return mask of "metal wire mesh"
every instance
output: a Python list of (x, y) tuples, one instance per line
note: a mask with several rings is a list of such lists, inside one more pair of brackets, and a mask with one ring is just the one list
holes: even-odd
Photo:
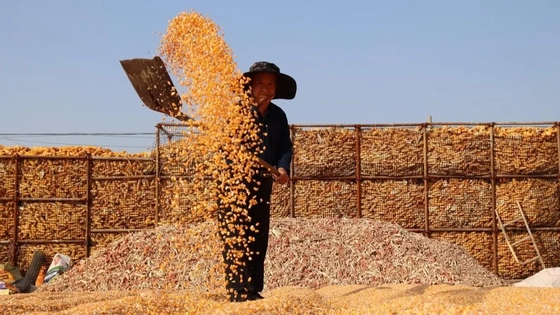
[(294, 193), (294, 207), (295, 217), (307, 218), (320, 217), (357, 217), (357, 193), (356, 195), (357, 186), (354, 181), (344, 180), (332, 180), (328, 181), (314, 180), (299, 180), (294, 183), (295, 192)]
[(429, 184), (429, 216), (430, 228), (488, 228), (492, 227), (492, 205), (493, 201), (492, 196), (492, 186), (490, 180), (482, 179), (440, 179), (438, 180), (431, 180)]
[(19, 176), (21, 176), (18, 189), (21, 198), (85, 198), (87, 193), (87, 160), (78, 158), (74, 159), (52, 159), (48, 157), (22, 157), (21, 162)]
[(0, 244), (0, 262), (4, 263), (5, 262), (11, 262), (11, 252), (8, 245), (2, 244)]
[(360, 150), (361, 176), (419, 176), (423, 175), (424, 163), (423, 153), (424, 149), (422, 128), (417, 127), (363, 127), (360, 132)]
[(0, 201), (0, 240), (11, 240), (15, 231), (14, 226), (14, 202), (6, 201)]
[(293, 143), (294, 147), (293, 162), (294, 167), (293, 176), (312, 176), (316, 177), (329, 176), (353, 176), (356, 172), (357, 157), (356, 146), (356, 132), (351, 128), (310, 129), (298, 128), (293, 128)]
[[(295, 217), (303, 218), (316, 217), (364, 217), (396, 223), (406, 228), (427, 230), (429, 236), (450, 241), (464, 247), (481, 263), (506, 278), (523, 277), (541, 268), (537, 263), (522, 266), (515, 262), (499, 230), (493, 230), (493, 211), (495, 207), (506, 222), (517, 217), (516, 200), (522, 204), (545, 261), (549, 265), (559, 261), (560, 213), (560, 198), (558, 174), (558, 125), (539, 128), (505, 128), (486, 125), (457, 129), (437, 128), (427, 125), (405, 126), (357, 126), (333, 126), (316, 130), (302, 126), (292, 128), (294, 141), (293, 181), (287, 186), (274, 185), (271, 208), (273, 217), (290, 216), (293, 207)], [(102, 233), (90, 231), (93, 248), (98, 250), (117, 237), (125, 235), (122, 229), (149, 228), (155, 226), (156, 202), (160, 204), (159, 213), (160, 223), (175, 221), (191, 214), (192, 205), (199, 202), (201, 197), (188, 180), (200, 158), (193, 160), (191, 142), (196, 133), (186, 134), (188, 127), (163, 125), (158, 128), (156, 144), (149, 161), (93, 159), (92, 168), (88, 175), (89, 161), (85, 158), (61, 159), (46, 157), (0, 157), (0, 241), (13, 241), (15, 231), (13, 214), (16, 210), (19, 220), (17, 240), (21, 248), (15, 255), (24, 267), (36, 249), (47, 249), (47, 257), (59, 252), (72, 255), (74, 261), (85, 255), (87, 209), (89, 205), (91, 229), (109, 229), (120, 233)], [(85, 244), (34, 244), (25, 242), (44, 238), (66, 240), (77, 239)], [(519, 250), (522, 257), (534, 256), (530, 241)], [(20, 198), (40, 198), (34, 201), (19, 199), (17, 209), (12, 200), (19, 188)], [(3, 244), (0, 248), (7, 251), (1, 259), (11, 259), (12, 248)], [(514, 240), (525, 234), (522, 223), (512, 227), (519, 230)], [(71, 202), (48, 200), (44, 198), (82, 198)], [(170, 177), (176, 177), (185, 181), (177, 191), (179, 183)], [(19, 168), (19, 184), (16, 188), (16, 168)], [(88, 195), (88, 176), (92, 187)], [(499, 248), (494, 252), (494, 237)]]
[(23, 240), (57, 240), (86, 239), (87, 209), (85, 204), (54, 202), (21, 202), (18, 213), (18, 239)]
[(193, 182), (186, 179), (180, 182), (178, 180), (166, 179), (161, 179), (161, 194), (160, 203), (161, 209), (159, 217), (159, 222), (164, 223), (177, 223), (182, 221), (185, 222), (192, 222), (199, 219), (193, 211), (194, 206), (203, 199), (200, 185), (197, 187)]
[(491, 174), (491, 146), (490, 127), (486, 126), (477, 126), (473, 127), (441, 128), (427, 129), (427, 148), (428, 174), (433, 175), (478, 176)]
[(537, 175), (550, 174), (558, 174), (558, 143), (556, 127), (550, 126), (541, 128), (531, 127), (517, 128), (495, 127), (494, 145), (495, 149), (495, 165), (497, 174)]
[[(519, 263), (535, 257), (537, 254), (530, 239), (515, 246), (515, 249), (519, 262), (516, 261), (507, 244), (503, 235), (499, 233), (498, 238), (498, 272), (510, 279), (520, 279), (536, 273), (543, 268), (539, 261), (536, 261), (524, 264)], [(546, 231), (533, 231), (533, 235), (538, 248), (547, 267), (557, 266), (558, 261), (560, 261), (560, 253), (559, 249), (560, 235), (558, 232)], [(510, 242), (515, 242), (527, 237), (527, 231), (509, 231), (507, 234)]]
[(135, 160), (100, 159), (92, 158), (92, 166), (91, 175), (93, 178), (100, 177), (138, 176), (155, 175), (155, 156), (153, 156), (149, 159), (145, 160), (141, 160), (133, 159)]
[[(520, 216), (518, 209), (517, 202), (521, 204), (526, 217), (531, 227), (548, 227), (559, 226), (560, 216), (560, 183), (558, 179), (528, 178), (523, 179), (500, 179), (496, 185), (496, 208), (501, 217), (504, 222), (510, 221)], [(524, 223), (521, 221), (513, 224), (512, 226), (519, 227), (524, 227)]]
[(91, 229), (136, 229), (140, 228), (153, 227), (155, 223), (155, 207), (156, 199), (155, 195), (156, 187), (156, 181), (154, 177), (150, 179), (123, 179), (101, 180), (94, 180), (92, 184), (91, 219)]
[(534, 236), (538, 247), (540, 251), (544, 261), (549, 262), (553, 262), (546, 267), (550, 267), (556, 265), (560, 262), (560, 233), (555, 233), (551, 231), (538, 231)]
[(0, 157), (0, 198), (13, 198), (15, 190), (15, 176), (16, 172), (15, 165), (15, 160), (11, 157)]
[(406, 228), (425, 228), (424, 193), (424, 185), (422, 180), (365, 180), (361, 182), (361, 196), (362, 216), (366, 218), (394, 223)]
[(197, 170), (197, 165), (201, 164), (203, 158), (192, 150), (197, 150), (193, 146), (193, 140), (197, 133), (196, 128), (182, 125), (172, 126), (162, 125), (158, 130), (159, 148), (160, 176), (192, 176)]
[(292, 183), (290, 182), (286, 185), (281, 185), (274, 183), (271, 198), (271, 217), (291, 217), (291, 199), (290, 192)]

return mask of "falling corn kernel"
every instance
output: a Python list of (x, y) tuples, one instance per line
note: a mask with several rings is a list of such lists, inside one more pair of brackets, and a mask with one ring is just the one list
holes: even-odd
[[(250, 151), (260, 152), (262, 144), (259, 137), (259, 126), (251, 108), (251, 99), (244, 85), (249, 81), (237, 67), (231, 50), (226, 43), (220, 28), (209, 19), (195, 12), (182, 12), (170, 21), (167, 29), (162, 38), (159, 50), (166, 66), (178, 79), (178, 86), (186, 88), (186, 92), (179, 95), (186, 106), (186, 114), (195, 119), (184, 123), (186, 127), (184, 146), (172, 159), (176, 159), (178, 167), (193, 169), (192, 178), (178, 186), (187, 185), (189, 193), (197, 196), (198, 201), (184, 217), (182, 225), (194, 221), (215, 220), (224, 209), (229, 209), (229, 213), (223, 215), (225, 223), (216, 224), (216, 235), (220, 235), (231, 248), (225, 255), (235, 260), (251, 252), (247, 250), (248, 244), (255, 241), (254, 237), (245, 239), (247, 224), (251, 219), (243, 206), (254, 207), (259, 201), (254, 198), (248, 200), (249, 189), (247, 185), (252, 179), (253, 171), (258, 165), (256, 155)], [(173, 188), (177, 190), (173, 195), (180, 201), (182, 187)], [(241, 271), (233, 265), (230, 272), (236, 273)], [(238, 267), (242, 267), (245, 263), (238, 263)]]

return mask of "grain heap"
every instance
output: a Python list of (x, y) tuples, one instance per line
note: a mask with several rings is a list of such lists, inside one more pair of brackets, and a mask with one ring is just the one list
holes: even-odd
[(8, 298), (0, 299), (0, 309), (7, 314), (43, 315), (48, 314), (70, 315), (75, 314), (93, 315), (108, 314), (114, 315), (137, 314), (166, 314), (181, 315), (186, 314), (211, 315), (281, 315), (285, 314), (304, 315), (410, 314), (446, 314), (451, 315), (492, 314), (522, 315), (527, 314), (560, 314), (560, 288), (521, 288), (509, 286), (499, 287), (476, 287), (461, 285), (385, 285), (378, 287), (372, 287), (360, 285), (347, 286), (332, 286), (314, 290), (298, 287), (288, 287), (276, 289), (268, 292), (265, 300), (243, 303), (228, 303), (215, 294), (188, 291), (126, 290), (116, 291), (61, 293), (44, 292), (32, 295), (15, 295)]
[[(359, 284), (368, 285), (395, 284), (467, 284), (475, 286), (486, 286), (503, 285), (503, 282), (479, 264), (459, 246), (450, 243), (429, 239), (419, 234), (408, 232), (396, 225), (365, 219), (285, 219), (272, 220), (270, 245), (266, 273), (266, 290), (289, 286), (300, 286), (315, 289), (327, 286)], [(143, 289), (195, 289), (203, 287), (211, 291), (222, 289), (215, 278), (221, 278), (220, 271), (214, 268), (220, 259), (215, 250), (219, 245), (212, 232), (212, 223), (208, 221), (185, 227), (170, 225), (159, 227), (152, 231), (133, 233), (109, 245), (106, 249), (79, 263), (65, 274), (39, 289), (45, 292), (97, 291)]]

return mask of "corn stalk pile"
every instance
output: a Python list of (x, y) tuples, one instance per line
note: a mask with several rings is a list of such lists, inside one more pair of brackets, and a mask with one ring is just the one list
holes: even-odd
[(427, 238), (417, 233), (408, 232), (397, 225), (385, 222), (366, 219), (324, 218), (326, 219), (299, 219), (283, 220), (276, 223), (271, 232), (274, 244), (270, 249), (271, 258), (268, 263), (270, 288), (293, 285), (315, 288), (332, 285), (359, 284), (375, 285), (404, 283), (417, 284), (448, 284), (467, 283), (474, 286), (491, 286), (504, 284), (499, 279), (483, 267), (460, 247), (456, 245)]
[[(459, 246), (446, 242), (429, 239), (419, 234), (408, 232), (394, 224), (366, 219), (341, 219), (335, 218), (313, 219), (291, 219), (286, 218), (272, 220), (270, 242), (265, 279), (267, 290), (288, 286), (302, 286), (310, 288), (347, 284), (364, 284), (371, 285), (409, 283), (414, 284), (454, 284), (461, 283), (476, 286), (486, 286), (503, 285), (503, 282), (482, 266)], [(150, 231), (132, 233), (108, 245), (105, 250), (97, 252), (89, 258), (78, 263), (70, 271), (41, 287), (41, 291), (53, 292), (146, 289), (220, 289), (218, 281), (211, 281), (221, 277), (218, 253), (221, 246), (214, 234), (216, 230), (211, 222), (193, 224), (190, 228), (172, 225), (162, 226)]]

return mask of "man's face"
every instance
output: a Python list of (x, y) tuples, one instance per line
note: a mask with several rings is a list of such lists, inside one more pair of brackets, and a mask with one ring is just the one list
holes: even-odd
[(253, 96), (259, 105), (270, 102), (273, 98), (275, 94), (276, 88), (276, 76), (271, 73), (257, 73), (251, 81), (251, 85), (252, 91)]

